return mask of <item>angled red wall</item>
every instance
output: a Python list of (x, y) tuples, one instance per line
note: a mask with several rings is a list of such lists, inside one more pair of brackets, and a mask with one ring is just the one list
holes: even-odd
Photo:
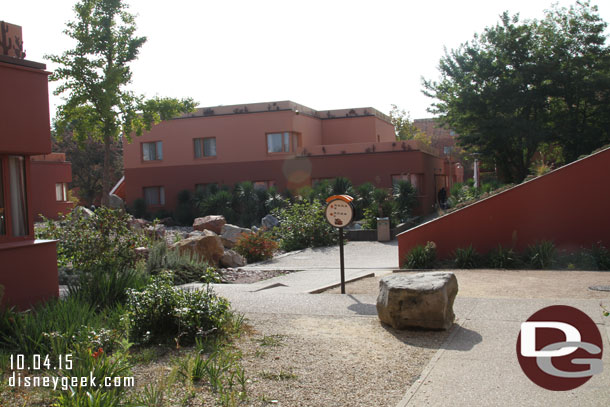
[(482, 254), (495, 248), (499, 244), (521, 250), (538, 240), (552, 240), (559, 249), (575, 250), (601, 241), (606, 247), (610, 246), (610, 217), (607, 212), (610, 199), (609, 177), (610, 173), (610, 148), (570, 164), (499, 194), (405, 232), (398, 236), (399, 250), (399, 264), (403, 263), (406, 254), (416, 245), (425, 245), (427, 241), (435, 241), (440, 258), (448, 256), (457, 248), (472, 245)]
[(72, 181), (71, 170), (71, 163), (63, 161), (49, 161), (31, 160), (31, 187), (32, 199), (31, 204), (32, 210), (35, 220), (40, 220), (40, 215), (49, 218), (56, 219), (59, 213), (67, 213), (71, 211), (73, 207), (73, 203), (69, 201), (56, 201), (56, 183), (68, 183)]

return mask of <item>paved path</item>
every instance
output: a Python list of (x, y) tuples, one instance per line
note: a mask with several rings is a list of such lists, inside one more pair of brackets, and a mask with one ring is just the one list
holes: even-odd
[[(415, 406), (606, 406), (610, 405), (610, 319), (602, 316), (599, 300), (526, 299), (518, 298), (499, 299), (462, 297), (458, 294), (455, 304), (456, 322), (449, 337), (428, 364), (417, 381), (405, 390), (405, 396), (396, 407)], [(535, 385), (522, 372), (516, 357), (516, 342), (521, 324), (533, 313), (544, 307), (558, 304), (571, 305), (585, 312), (597, 323), (603, 338), (605, 350), (603, 359), (605, 367), (604, 373), (595, 376), (583, 386), (569, 392), (551, 392)], [(294, 253), (254, 267), (264, 269), (298, 269), (302, 271), (251, 285), (222, 285), (215, 287), (218, 292), (229, 299), (235, 309), (248, 313), (354, 316), (376, 318), (375, 295), (308, 294), (313, 288), (337, 283), (339, 279), (338, 264), (338, 248), (327, 248)], [(397, 245), (365, 242), (351, 242), (346, 247), (346, 272), (351, 278), (373, 272), (386, 273), (397, 265)], [(610, 294), (605, 304), (610, 305)]]

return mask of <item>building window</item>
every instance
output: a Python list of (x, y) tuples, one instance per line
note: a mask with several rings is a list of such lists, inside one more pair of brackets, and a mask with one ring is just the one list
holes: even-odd
[(216, 138), (198, 138), (194, 140), (194, 149), (196, 158), (207, 157), (216, 157)]
[(155, 187), (144, 187), (144, 197), (146, 205), (150, 206), (161, 205), (165, 205), (165, 196), (164, 187), (160, 186)]
[(253, 182), (253, 185), (255, 189), (267, 190), (272, 187), (275, 186), (275, 181), (271, 180), (272, 181), (257, 181)]
[(162, 141), (152, 142), (142, 143), (142, 156), (144, 161), (150, 161), (161, 160), (163, 159), (162, 148)]
[(60, 201), (64, 202), (67, 201), (67, 183), (56, 183), (55, 191), (56, 193), (56, 201)]
[(268, 153), (275, 153), (290, 152), (290, 132), (284, 132), (282, 133), (271, 133), (267, 134), (267, 143)]
[(419, 196), (424, 195), (424, 189), (423, 174), (402, 174), (400, 175), (392, 175), (392, 183), (394, 184), (400, 180), (408, 181), (417, 191)]
[(9, 174), (9, 195), (11, 211), (10, 221), (11, 221), (12, 236), (24, 236), (28, 235), (27, 207), (25, 167), (25, 156), (9, 156), (8, 164)]

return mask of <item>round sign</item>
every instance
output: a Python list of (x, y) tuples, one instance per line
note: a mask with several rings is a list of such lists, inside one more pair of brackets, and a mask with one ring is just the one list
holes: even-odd
[(348, 202), (343, 199), (338, 198), (332, 200), (328, 202), (325, 212), (326, 219), (331, 225), (335, 227), (342, 228), (350, 224), (353, 219), (354, 213), (352, 205)]

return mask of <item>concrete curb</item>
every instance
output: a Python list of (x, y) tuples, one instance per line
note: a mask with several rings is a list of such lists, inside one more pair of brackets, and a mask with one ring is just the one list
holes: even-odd
[[(332, 288), (338, 287), (342, 284), (340, 282), (338, 283), (330, 284), (325, 286), (319, 287), (315, 289), (307, 291), (306, 293), (309, 294), (317, 294)], [(362, 279), (375, 276), (375, 272), (368, 274), (351, 278), (345, 280), (345, 283), (348, 283), (356, 281)]]

